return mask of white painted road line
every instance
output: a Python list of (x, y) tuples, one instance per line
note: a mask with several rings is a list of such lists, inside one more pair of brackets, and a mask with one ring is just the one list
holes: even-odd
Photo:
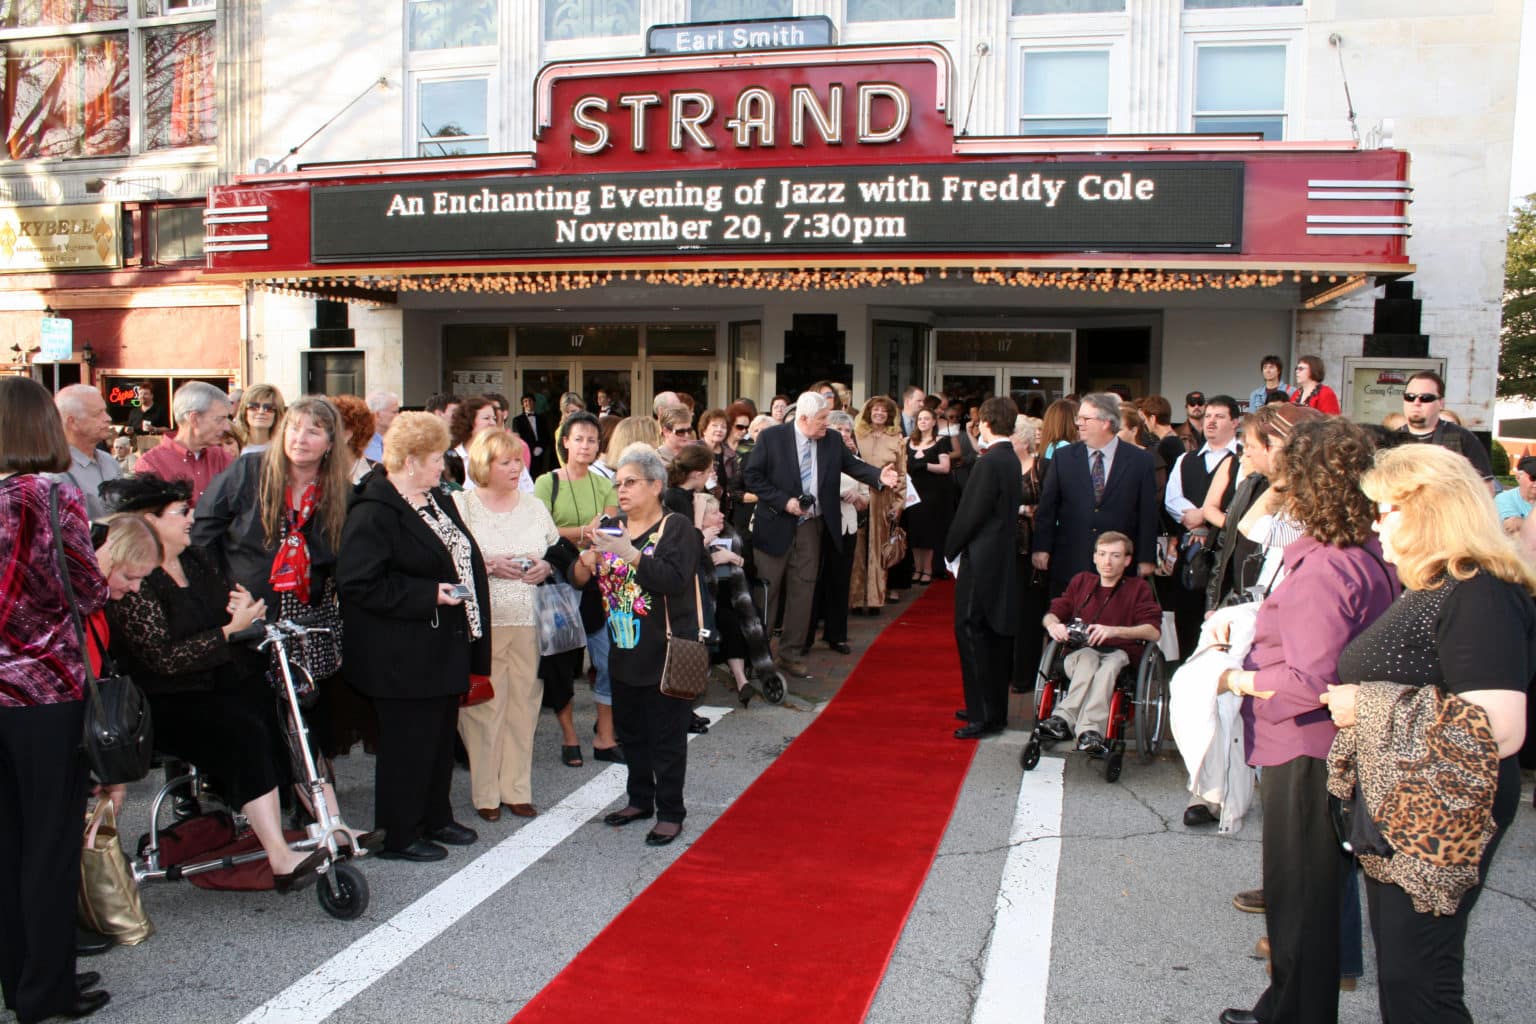
[[(318, 1024), (364, 991), (572, 835), (625, 792), (627, 771), (622, 764), (606, 769), (554, 807), (548, 809), (480, 857), (242, 1019), (241, 1024)], [(716, 707), (697, 707), (696, 712), (716, 724), (731, 709)]]
[(1051, 955), (1055, 898), (1061, 846), (1064, 759), (1048, 757), (1023, 775), (998, 896), (994, 924), (980, 990), (972, 1016), (973, 1024), (1044, 1024)]

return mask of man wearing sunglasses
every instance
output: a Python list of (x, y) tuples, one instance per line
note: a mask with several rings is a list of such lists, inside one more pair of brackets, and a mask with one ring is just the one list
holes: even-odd
[(1439, 374), (1429, 369), (1414, 373), (1408, 380), (1403, 396), (1403, 412), (1408, 422), (1398, 430), (1413, 442), (1434, 444), (1462, 454), (1489, 486), (1490, 492), (1494, 491), (1493, 470), (1488, 452), (1473, 433), (1454, 423), (1442, 419), (1440, 415), (1444, 408), (1445, 385)]
[(1186, 421), (1174, 428), (1183, 443), (1186, 452), (1196, 452), (1205, 442), (1203, 422), (1204, 418), (1206, 401), (1202, 390), (1190, 391), (1186, 396)]

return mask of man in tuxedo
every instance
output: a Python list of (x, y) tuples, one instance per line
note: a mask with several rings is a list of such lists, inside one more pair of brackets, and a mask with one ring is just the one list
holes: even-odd
[[(1216, 470), (1225, 460), (1241, 458), (1241, 447), (1236, 437), (1240, 415), (1235, 397), (1218, 394), (1207, 401), (1202, 424), (1205, 441), (1197, 451), (1181, 455), (1169, 471), (1164, 492), (1164, 506), (1169, 517), (1175, 524), (1174, 535), (1180, 539), (1180, 553), (1170, 597), (1165, 603), (1174, 613), (1180, 651), (1190, 653), (1195, 650), (1205, 610), (1205, 586), (1192, 591), (1183, 587), (1184, 564), (1190, 554), (1183, 541), (1190, 531), (1202, 531), (1203, 544), (1209, 546), (1219, 544), (1217, 529), (1222, 523), (1208, 523), (1202, 511)], [(1219, 503), (1224, 513), (1236, 490), (1237, 473), (1231, 472)]]
[(781, 590), (786, 596), (779, 665), (791, 675), (803, 679), (809, 672), (793, 655), (809, 645), (809, 631), (822, 543), (829, 543), (841, 551), (840, 478), (841, 472), (874, 488), (894, 487), (899, 480), (894, 464), (879, 471), (850, 452), (839, 435), (827, 433), (829, 405), (819, 393), (807, 392), (798, 397), (794, 421), (763, 429), (745, 471), (746, 491), (758, 495), (752, 534), (757, 575), (769, 583), (768, 608), (778, 607)]
[(945, 558), (959, 561), (955, 595), (955, 635), (961, 663), (965, 706), (958, 714), (967, 723), (954, 732), (956, 739), (976, 739), (1002, 731), (1006, 723), (1008, 682), (1011, 677), (1013, 640), (1020, 615), (1020, 582), (1014, 566), (1018, 510), (1023, 501), (1021, 464), (1009, 439), (1018, 413), (1012, 398), (994, 396), (983, 401), (979, 413), (980, 456), (976, 459), (946, 537)]
[(527, 445), (531, 460), (527, 470), (535, 478), (555, 468), (554, 441), (548, 421), (536, 413), (534, 395), (524, 394), (521, 400), (522, 412), (513, 419), (513, 431)]
[(1097, 537), (1107, 531), (1117, 531), (1133, 538), (1139, 576), (1151, 576), (1154, 566), (1160, 502), (1152, 454), (1118, 440), (1117, 433), (1122, 424), (1119, 397), (1101, 393), (1084, 396), (1075, 421), (1081, 440), (1055, 452), (1036, 512), (1031, 558), (1037, 570), (1050, 572), (1050, 596), (1060, 595), (1076, 574), (1093, 570), (1093, 554)]

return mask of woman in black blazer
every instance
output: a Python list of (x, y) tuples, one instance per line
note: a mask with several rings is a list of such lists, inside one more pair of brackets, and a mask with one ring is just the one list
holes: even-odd
[(488, 674), (490, 667), (489, 587), (483, 559), (453, 502), (444, 500), (438, 488), (448, 437), (447, 427), (431, 413), (398, 414), (385, 436), (383, 464), (360, 483), (344, 529), (337, 570), (344, 626), (344, 656), (351, 684), (373, 700), (381, 729), (376, 768), (376, 827), (387, 833), (380, 857), (430, 862), (447, 856), (441, 844), (468, 845), (479, 837), (452, 819), (450, 793), (457, 711), (472, 674)]

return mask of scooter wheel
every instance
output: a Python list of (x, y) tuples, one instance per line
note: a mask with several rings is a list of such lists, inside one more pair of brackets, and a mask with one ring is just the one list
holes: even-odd
[(1024, 750), (1021, 757), (1021, 767), (1026, 771), (1030, 771), (1037, 767), (1041, 757), (1041, 746), (1038, 740), (1032, 738)]
[(328, 915), (340, 920), (353, 920), (361, 916), (368, 907), (370, 895), (366, 878), (358, 868), (346, 862), (334, 862), (327, 874), (318, 880), (316, 887), (318, 902)]
[(769, 703), (777, 705), (782, 703), (786, 695), (786, 686), (782, 675), (777, 672), (763, 679), (761, 688), (764, 697)]
[(1109, 755), (1106, 766), (1106, 782), (1111, 783), (1118, 781), (1122, 772), (1123, 760), (1123, 753), (1116, 751)]

